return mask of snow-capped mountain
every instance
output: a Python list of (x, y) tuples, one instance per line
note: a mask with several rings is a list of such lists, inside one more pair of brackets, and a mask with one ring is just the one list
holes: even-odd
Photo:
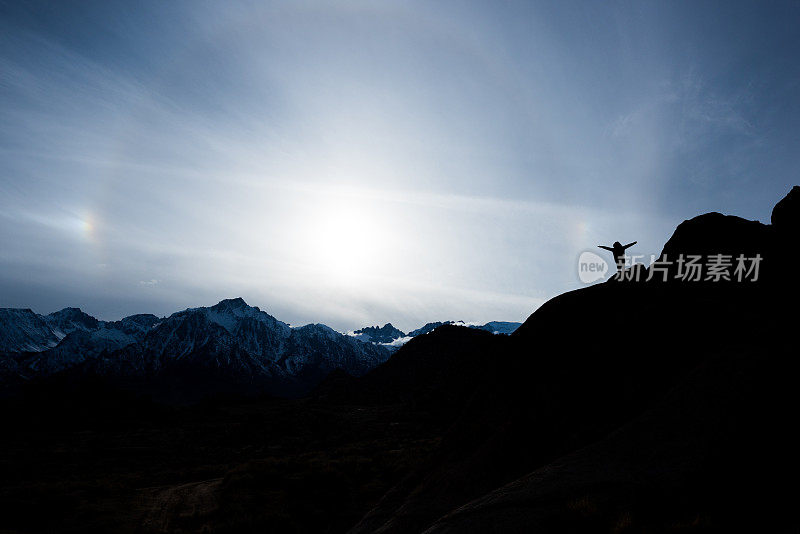
[(394, 327), (391, 323), (387, 323), (383, 327), (375, 326), (367, 327), (348, 333), (350, 336), (361, 341), (383, 344), (390, 343), (406, 335), (400, 330)]
[[(108, 327), (109, 330), (130, 329), (136, 315), (114, 323), (108, 323), (100, 321), (76, 308), (66, 308), (48, 315), (39, 315), (28, 309), (0, 308), (0, 352), (40, 352), (54, 347), (72, 332), (92, 332)], [(125, 326), (121, 323), (128, 320)]]
[(2, 310), (0, 317), (0, 339), (7, 354), (0, 356), (2, 375), (26, 379), (45, 376), (69, 369), (83, 374), (142, 379), (164, 376), (203, 376), (205, 381), (218, 379), (279, 393), (297, 393), (309, 388), (334, 369), (341, 369), (352, 375), (361, 375), (386, 360), (391, 353), (384, 347), (362, 343), (321, 324), (311, 324), (295, 329), (256, 307), (248, 306), (242, 298), (224, 300), (211, 307), (191, 308), (161, 319), (153, 315), (137, 315), (113, 322), (98, 321), (77, 309), (67, 309), (42, 317), (29, 310)]
[(155, 325), (141, 342), (131, 345), (120, 351), (97, 358), (92, 365), (104, 374), (156, 374), (162, 370), (176, 366), (200, 369), (207, 373), (217, 373), (249, 384), (287, 382), (298, 386), (315, 381), (336, 368), (357, 376), (363, 374), (388, 358), (389, 352), (382, 348), (357, 342), (322, 324), (311, 324), (295, 329), (255, 307), (250, 307), (240, 298), (220, 301), (216, 306), (189, 309), (174, 314)]

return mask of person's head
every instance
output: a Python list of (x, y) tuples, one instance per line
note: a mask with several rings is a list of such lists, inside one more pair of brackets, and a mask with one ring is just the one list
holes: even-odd
[(616, 241), (613, 244), (613, 248), (620, 248), (622, 246), (620, 242)]

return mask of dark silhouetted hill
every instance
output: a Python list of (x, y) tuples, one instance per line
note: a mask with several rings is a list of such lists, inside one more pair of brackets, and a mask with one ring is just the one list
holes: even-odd
[(428, 334), (413, 338), (384, 364), (377, 367), (361, 378), (356, 378), (340, 373), (331, 375), (315, 389), (314, 396), (326, 402), (365, 404), (407, 404), (411, 409), (451, 419), (477, 393), (476, 383), (492, 378), (486, 371), (494, 366), (491, 359), (495, 353), (504, 350), (510, 342), (508, 336), (496, 336), (482, 330), (450, 325), (443, 325)]
[[(641, 282), (613, 280), (560, 295), (544, 304), (511, 336), (509, 345), (484, 352), (482, 373), (468, 384), (473, 390), (433, 458), (394, 488), (351, 532), (523, 532), (677, 531), (684, 526), (706, 531), (730, 531), (742, 527), (797, 525), (798, 521), (780, 507), (797, 495), (784, 489), (797, 478), (796, 439), (786, 423), (794, 418), (798, 399), (791, 385), (795, 358), (789, 332), (796, 315), (782, 304), (796, 300), (799, 286), (786, 259), (798, 237), (787, 222), (780, 227), (712, 213), (681, 223), (663, 249), (662, 260), (687, 255), (762, 256), (759, 281), (688, 282), (674, 279), (674, 265), (666, 282), (646, 281), (650, 271), (643, 269)], [(798, 209), (796, 189), (780, 206), (778, 221), (793, 220)], [(429, 339), (420, 338), (415, 351), (424, 354)], [(372, 388), (367, 374), (363, 388)], [(444, 389), (460, 389), (443, 382)]]

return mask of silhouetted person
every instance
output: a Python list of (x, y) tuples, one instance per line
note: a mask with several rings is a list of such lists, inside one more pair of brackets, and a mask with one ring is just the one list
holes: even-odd
[(604, 246), (601, 245), (598, 247), (612, 252), (614, 256), (615, 261), (619, 271), (621, 272), (624, 268), (625, 251), (630, 247), (638, 243), (635, 241), (623, 246), (619, 241), (614, 242), (612, 247)]

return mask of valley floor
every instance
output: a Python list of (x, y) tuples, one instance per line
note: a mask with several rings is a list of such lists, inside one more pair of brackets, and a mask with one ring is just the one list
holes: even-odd
[(111, 393), (103, 402), (90, 403), (90, 397), (57, 399), (49, 392), (45, 397), (3, 402), (5, 430), (0, 448), (0, 531), (7, 532), (202, 532), (344, 532), (355, 524), (389, 488), (420, 464), (439, 443), (441, 431), (436, 424), (392, 406), (325, 406), (310, 400), (222, 400), (186, 408), (166, 407)]

